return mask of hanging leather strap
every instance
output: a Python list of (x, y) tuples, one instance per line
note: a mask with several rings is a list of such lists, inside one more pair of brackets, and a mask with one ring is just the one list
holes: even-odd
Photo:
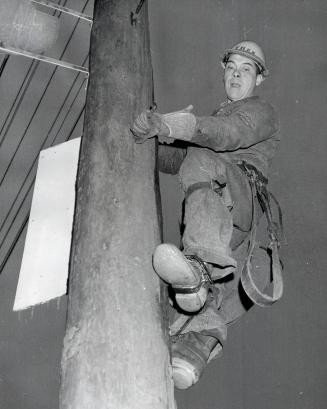
[[(280, 237), (282, 233), (282, 215), (280, 207), (275, 197), (268, 191), (266, 186), (267, 180), (252, 166), (242, 162), (239, 166), (247, 175), (250, 183), (252, 195), (252, 207), (253, 211), (252, 224), (247, 257), (241, 273), (241, 282), (244, 290), (253, 303), (263, 307), (270, 306), (280, 299), (283, 293), (282, 265), (279, 256)], [(251, 260), (256, 242), (256, 233), (258, 218), (255, 200), (256, 196), (267, 218), (268, 227), (267, 228), (270, 241), (268, 247), (272, 262), (272, 296), (260, 291), (253, 280), (252, 271)], [(279, 224), (274, 221), (270, 204), (271, 197), (277, 206), (279, 217)]]
[(255, 304), (263, 307), (270, 306), (276, 302), (280, 299), (283, 293), (283, 289), (282, 270), (281, 263), (279, 257), (277, 243), (273, 242), (269, 247), (271, 252), (272, 264), (272, 280), (273, 290), (271, 296), (260, 291), (253, 280), (252, 273), (251, 259), (253, 252), (255, 241), (256, 228), (254, 228), (251, 233), (248, 255), (241, 274), (241, 281), (243, 288), (247, 295)]

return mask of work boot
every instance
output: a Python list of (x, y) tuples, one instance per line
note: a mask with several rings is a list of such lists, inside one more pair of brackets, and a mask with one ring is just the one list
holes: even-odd
[(185, 256), (174, 244), (159, 244), (154, 252), (153, 261), (154, 269), (161, 279), (170, 284), (175, 291), (175, 298), (177, 303), (182, 310), (189, 312), (195, 312), (201, 309), (206, 302), (208, 291), (208, 285), (205, 285), (210, 281), (209, 266), (196, 256)]
[(199, 333), (195, 332), (188, 332), (188, 333), (180, 335), (176, 337), (172, 337), (172, 348), (171, 352), (172, 356), (172, 365), (174, 385), (178, 389), (187, 389), (196, 383), (201, 377), (206, 366), (212, 350), (216, 347), (219, 342), (217, 338)]

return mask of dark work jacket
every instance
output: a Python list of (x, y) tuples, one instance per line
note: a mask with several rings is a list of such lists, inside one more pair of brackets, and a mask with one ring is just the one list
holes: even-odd
[(159, 170), (165, 173), (177, 174), (181, 164), (187, 153), (187, 146), (195, 146), (207, 148), (217, 152), (222, 153), (225, 159), (233, 163), (244, 161), (254, 166), (267, 177), (268, 170), (271, 160), (275, 153), (280, 138), (279, 133), (279, 122), (277, 114), (272, 106), (257, 96), (255, 96), (229, 103), (224, 103), (212, 116), (206, 117), (197, 117), (196, 129), (194, 135), (190, 141), (183, 145), (178, 142), (174, 145), (159, 145)]

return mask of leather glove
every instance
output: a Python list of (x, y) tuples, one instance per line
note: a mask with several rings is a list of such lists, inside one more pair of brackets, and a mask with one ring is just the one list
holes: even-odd
[(169, 130), (164, 124), (162, 120), (163, 114), (156, 113), (150, 110), (145, 110), (136, 118), (132, 126), (131, 131), (133, 133), (134, 137), (136, 143), (143, 143), (147, 139), (151, 138), (156, 135), (161, 136), (169, 136)]
[[(182, 110), (164, 114), (155, 113), (149, 110), (143, 111), (135, 120), (131, 130), (137, 143), (142, 143), (147, 139), (157, 135), (160, 141), (170, 143), (169, 140), (177, 139), (189, 141), (193, 137), (196, 125), (196, 117), (191, 112), (194, 106), (190, 105)], [(166, 141), (166, 137), (170, 138)]]
[(166, 127), (168, 128), (169, 132), (167, 136), (170, 138), (187, 141), (190, 141), (194, 135), (196, 127), (196, 118), (192, 112), (194, 106), (190, 105), (185, 108), (179, 111), (168, 113), (162, 116), (162, 120)]

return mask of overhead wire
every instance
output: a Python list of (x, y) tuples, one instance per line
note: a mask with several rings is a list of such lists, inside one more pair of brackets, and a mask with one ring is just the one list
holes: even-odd
[[(59, 19), (62, 13), (61, 11), (56, 10), (56, 12), (58, 13), (58, 17)], [(66, 6), (67, 0), (65, 0), (63, 4), (62, 5), (62, 6)], [(61, 4), (61, 0), (57, 3), (60, 5)]]
[[(58, 67), (55, 67), (46, 85), (29, 121), (22, 136), (19, 141), (13, 154), (4, 172), (0, 181), (0, 187), (5, 179), (12, 164), (21, 145), (32, 123), (38, 109), (42, 102), (45, 95), (56, 72)], [(80, 20), (78, 19), (74, 26), (72, 31), (62, 53), (61, 54), (59, 59), (61, 59), (65, 53), (72, 38), (76, 30)], [(82, 13), (87, 6), (90, 0), (87, 0), (82, 10)]]
[(9, 58), (9, 54), (6, 54), (4, 57), (0, 67), (0, 77), (1, 77), (7, 64)]
[[(3, 238), (1, 242), (0, 247), (1, 248), (5, 242), (9, 233), (10, 233), (11, 229), (13, 226), (27, 198), (29, 193), (31, 192), (36, 176), (34, 176), (20, 204)], [(84, 110), (85, 105), (82, 110), (80, 112), (76, 120), (75, 121), (71, 131), (69, 134), (68, 138), (65, 140), (67, 141), (69, 140), (79, 121), (84, 111)], [(30, 211), (31, 210), (28, 210), (28, 215)], [(0, 272), (1, 274), (1, 269)]]
[[(28, 221), (29, 220), (30, 210), (28, 210), (19, 229), (15, 235), (15, 236), (11, 244), (0, 265), (0, 274), (1, 274), (13, 251), (22, 233), (23, 232)], [(84, 105), (75, 121), (73, 126), (66, 141), (68, 141), (72, 135), (75, 129), (85, 110), (85, 103)], [(34, 181), (34, 179), (30, 186), (29, 190), (32, 188)]]
[[(1, 186), (17, 152), (29, 128), (49, 86), (58, 67), (56, 67), (47, 83), (43, 93), (31, 117), (26, 129), (2, 178), (0, 185)], [(25, 227), (29, 217), (29, 210), (23, 220), (0, 266), (0, 274), (1, 274)], [(1, 249), (6, 239), (18, 216), (26, 199), (32, 188), (36, 178), (34, 177), (25, 194), (23, 199), (6, 232), (0, 246)], [(75, 85), (80, 73), (78, 73), (75, 78), (68, 93), (57, 114), (50, 128), (48, 133), (41, 146), (40, 150), (44, 147), (49, 136), (52, 131), (59, 116), (63, 109), (64, 105), (67, 101), (70, 94)], [(54, 143), (64, 124), (87, 78), (86, 76), (81, 83), (75, 96), (69, 107), (59, 128), (50, 145), (50, 146)], [(38, 156), (38, 154), (32, 164), (19, 190), (1, 227), (2, 229), (8, 218), (10, 213), (15, 205), (22, 190), (34, 166)], [(70, 139), (85, 110), (85, 103), (73, 125), (66, 141)], [(62, 53), (60, 59), (63, 56), (75, 32), (80, 20), (78, 19), (71, 33)], [(81, 12), (83, 12), (89, 3), (89, 0), (87, 0)], [(21, 91), (30, 71), (29, 70), (22, 84)], [(84, 60), (83, 65), (86, 63), (88, 56)], [(11, 112), (15, 104), (16, 100), (11, 107)], [(26, 89), (27, 89), (31, 81), (28, 81)], [(23, 91), (23, 97), (21, 94), (22, 99), (26, 92)], [(64, 3), (65, 6), (67, 0)], [(31, 69), (32, 65), (31, 63), (30, 69)]]
[[(29, 177), (39, 157), (39, 153), (37, 153), (15, 197), (10, 206), (5, 218), (3, 220), (0, 227), (0, 233), (1, 233), (12, 211), (16, 204), (25, 184)], [(77, 81), (80, 76), (79, 72), (75, 77), (75, 78), (64, 100), (61, 105), (59, 110), (51, 125), (49, 130), (41, 145), (40, 144), (39, 152), (45, 147), (48, 140), (59, 117), (62, 112), (71, 93), (74, 88)], [(82, 88), (86, 81), (86, 78), (84, 78), (79, 87), (71, 103), (68, 108), (59, 128), (54, 137), (48, 146), (53, 146), (53, 145), (63, 126), (71, 110), (74, 105), (76, 100), (80, 94)], [(13, 223), (12, 223), (7, 230), (5, 237), (6, 238), (11, 228)], [(84, 58), (83, 64), (85, 64), (88, 59), (88, 55)], [(4, 238), (0, 244), (0, 248), (1, 248), (5, 240)], [(26, 198), (26, 194), (22, 201), (21, 206)], [(35, 179), (33, 179), (32, 184), (33, 183)], [(16, 214), (14, 218), (18, 215)], [(20, 205), (19, 211), (21, 207)]]
[(26, 215), (18, 231), (15, 236), (15, 237), (10, 246), (9, 249), (5, 255), (2, 262), (1, 261), (0, 270), (0, 274), (1, 274), (9, 259), (21, 235), (24, 230), (27, 223), (29, 219), (29, 214)]
[[(0, 131), (0, 135), (2, 135), (0, 138), (0, 149), (3, 144), (8, 134), (8, 132), (12, 124), (19, 109), (27, 91), (30, 84), (39, 65), (40, 61), (32, 61), (29, 67), (26, 75), (17, 93), (9, 111), (4, 121)], [(4, 132), (2, 131), (6, 128)]]
[[(40, 62), (37, 60), (33, 60), (30, 65), (20, 87), (13, 102), (3, 123), (0, 132), (0, 148), (5, 140), (16, 114), (18, 111), (26, 93)], [(0, 71), (0, 78), (5, 68), (11, 54), (7, 54), (1, 66)], [(54, 17), (57, 13), (56, 9), (52, 14)], [(66, 5), (67, 0), (65, 0), (63, 5)], [(57, 17), (60, 17), (61, 13), (59, 13)], [(6, 128), (3, 135), (3, 131), (6, 126)], [(59, 4), (62, 2), (59, 0)], [(9, 120), (8, 125), (6, 125)], [(9, 121), (10, 116), (11, 118)]]

